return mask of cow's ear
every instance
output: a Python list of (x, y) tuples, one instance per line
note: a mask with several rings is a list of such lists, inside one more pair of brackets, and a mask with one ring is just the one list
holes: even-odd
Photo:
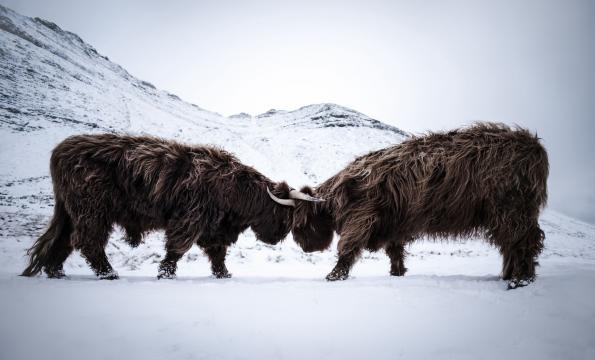
[(305, 186), (300, 189), (301, 192), (307, 194), (311, 196), (314, 196), (314, 192), (312, 188), (309, 186)]
[(275, 185), (274, 192), (276, 196), (282, 199), (289, 199), (289, 193), (291, 189), (287, 183), (283, 181), (283, 182), (278, 183)]

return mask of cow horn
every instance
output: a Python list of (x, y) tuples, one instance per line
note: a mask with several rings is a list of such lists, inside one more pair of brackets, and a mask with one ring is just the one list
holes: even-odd
[(325, 201), (325, 199), (313, 197), (297, 190), (291, 190), (289, 194), (289, 198), (291, 199), (295, 199), (308, 201), (313, 202), (321, 202)]
[(270, 191), (268, 187), (267, 186), (267, 191), (272, 200), (282, 205), (294, 207), (296, 206), (295, 201), (296, 200), (290, 199), (281, 199), (277, 197)]

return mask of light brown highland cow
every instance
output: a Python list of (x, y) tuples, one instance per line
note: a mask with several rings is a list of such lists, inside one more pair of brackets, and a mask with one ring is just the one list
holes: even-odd
[(328, 276), (327, 280), (342, 280), (348, 278), (350, 269), (363, 250), (385, 250), (391, 261), (391, 275), (400, 276), (405, 274), (405, 246), (420, 237), (440, 238), (484, 235), (489, 243), (497, 247), (503, 256), (502, 276), (512, 288), (526, 284), (535, 278), (536, 260), (543, 247), (544, 233), (539, 227), (538, 218), (540, 210), (546, 203), (547, 194), (548, 160), (546, 152), (536, 136), (523, 129), (513, 129), (502, 124), (480, 123), (468, 128), (441, 133), (430, 133), (424, 136), (416, 136), (400, 144), (361, 156), (315, 189), (305, 188), (301, 191), (328, 200), (320, 203), (295, 203), (294, 220), (292, 232), (297, 243), (307, 252), (326, 249), (331, 243), (334, 230), (340, 235), (337, 264)]

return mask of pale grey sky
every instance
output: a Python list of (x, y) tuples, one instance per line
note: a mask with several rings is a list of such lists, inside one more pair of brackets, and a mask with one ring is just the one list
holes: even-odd
[(78, 35), (133, 74), (204, 108), (228, 115), (242, 111), (257, 115), (271, 108), (294, 109), (311, 103), (332, 102), (347, 106), (408, 131), (416, 132), (452, 128), (478, 120), (499, 121), (531, 128), (543, 138), (551, 160), (550, 207), (595, 223), (595, 47), (595, 1), (586, 0), (422, 1), (165, 1), (132, 1), (0, 0), (5, 5), (25, 15), (45, 18)]

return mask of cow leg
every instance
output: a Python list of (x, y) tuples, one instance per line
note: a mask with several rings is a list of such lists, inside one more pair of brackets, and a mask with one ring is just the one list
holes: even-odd
[(81, 226), (75, 226), (73, 235), (74, 239), (74, 243), (97, 276), (101, 279), (110, 280), (118, 279), (118, 275), (109, 262), (105, 250), (109, 236), (109, 229), (107, 226), (97, 223)]
[(527, 285), (535, 279), (535, 269), (538, 264), (537, 258), (543, 248), (544, 233), (539, 227), (537, 219), (517, 215), (517, 221), (511, 223), (507, 223), (491, 231), (492, 240), (498, 247), (503, 257), (502, 278), (509, 281), (509, 289)]
[(332, 271), (325, 277), (327, 281), (345, 280), (349, 277), (349, 273), (353, 265), (360, 256), (364, 247), (367, 242), (368, 237), (361, 234), (357, 234), (349, 233), (351, 234), (342, 235), (338, 244), (338, 260)]
[(360, 256), (363, 250), (367, 246), (371, 234), (375, 233), (374, 228), (377, 219), (375, 214), (370, 215), (352, 214), (345, 223), (340, 233), (340, 239), (338, 245), (338, 259), (337, 263), (331, 272), (326, 277), (327, 281), (345, 280), (349, 277), (349, 273), (353, 265)]
[(349, 277), (349, 273), (352, 267), (355, 262), (359, 257), (361, 253), (362, 249), (355, 249), (350, 251), (339, 252), (338, 260), (337, 263), (331, 272), (326, 276), (326, 280), (330, 281), (345, 280)]
[(181, 258), (184, 254), (174, 251), (166, 250), (166, 255), (164, 259), (160, 263), (157, 279), (173, 279), (176, 277), (177, 263)]
[(525, 286), (534, 281), (536, 274), (535, 268), (538, 264), (537, 259), (543, 248), (544, 233), (539, 227), (536, 220), (533, 224), (513, 235), (513, 241), (503, 246), (501, 250), (503, 255), (503, 269), (502, 271), (503, 279), (509, 280), (509, 289)]
[(192, 234), (186, 231), (186, 227), (177, 226), (174, 224), (166, 230), (166, 238), (167, 238), (165, 246), (166, 250), (166, 255), (160, 264), (157, 279), (173, 279), (176, 277), (177, 263), (181, 258), (191, 247), (193, 243), (193, 238)]
[(209, 258), (211, 264), (212, 274), (217, 278), (229, 278), (232, 276), (229, 272), (225, 264), (225, 259), (228, 246), (229, 246), (237, 241), (239, 234), (241, 230), (231, 226), (222, 226), (216, 231), (208, 235), (203, 235), (198, 239), (197, 244), (202, 248)]
[(62, 278), (66, 276), (63, 269), (63, 264), (69, 255), (72, 253), (73, 249), (72, 244), (71, 246), (69, 237), (66, 241), (62, 242), (62, 239), (56, 239), (61, 242), (57, 244), (53, 244), (50, 250), (50, 254), (51, 262), (45, 265), (44, 272), (47, 274), (48, 278)]
[(103, 280), (114, 280), (119, 278), (119, 276), (113, 268), (109, 262), (107, 256), (103, 247), (85, 247), (81, 249), (81, 253), (90, 265), (93, 270), (98, 277)]
[(404, 248), (404, 244), (401, 242), (391, 242), (386, 246), (385, 251), (390, 259), (391, 263), (390, 275), (395, 276), (402, 276), (406, 274), (407, 269), (404, 264), (404, 260), (406, 256), (406, 252)]
[(67, 258), (73, 251), (73, 247), (71, 241), (72, 226), (69, 222), (62, 231), (55, 239), (53, 243), (52, 243), (48, 252), (47, 260), (43, 269), (48, 278), (62, 278), (66, 276), (63, 269), (63, 264)]
[(204, 249), (210, 260), (211, 264), (212, 274), (217, 278), (229, 278), (232, 276), (226, 267), (225, 263), (225, 259), (227, 250), (227, 246), (212, 246)]

